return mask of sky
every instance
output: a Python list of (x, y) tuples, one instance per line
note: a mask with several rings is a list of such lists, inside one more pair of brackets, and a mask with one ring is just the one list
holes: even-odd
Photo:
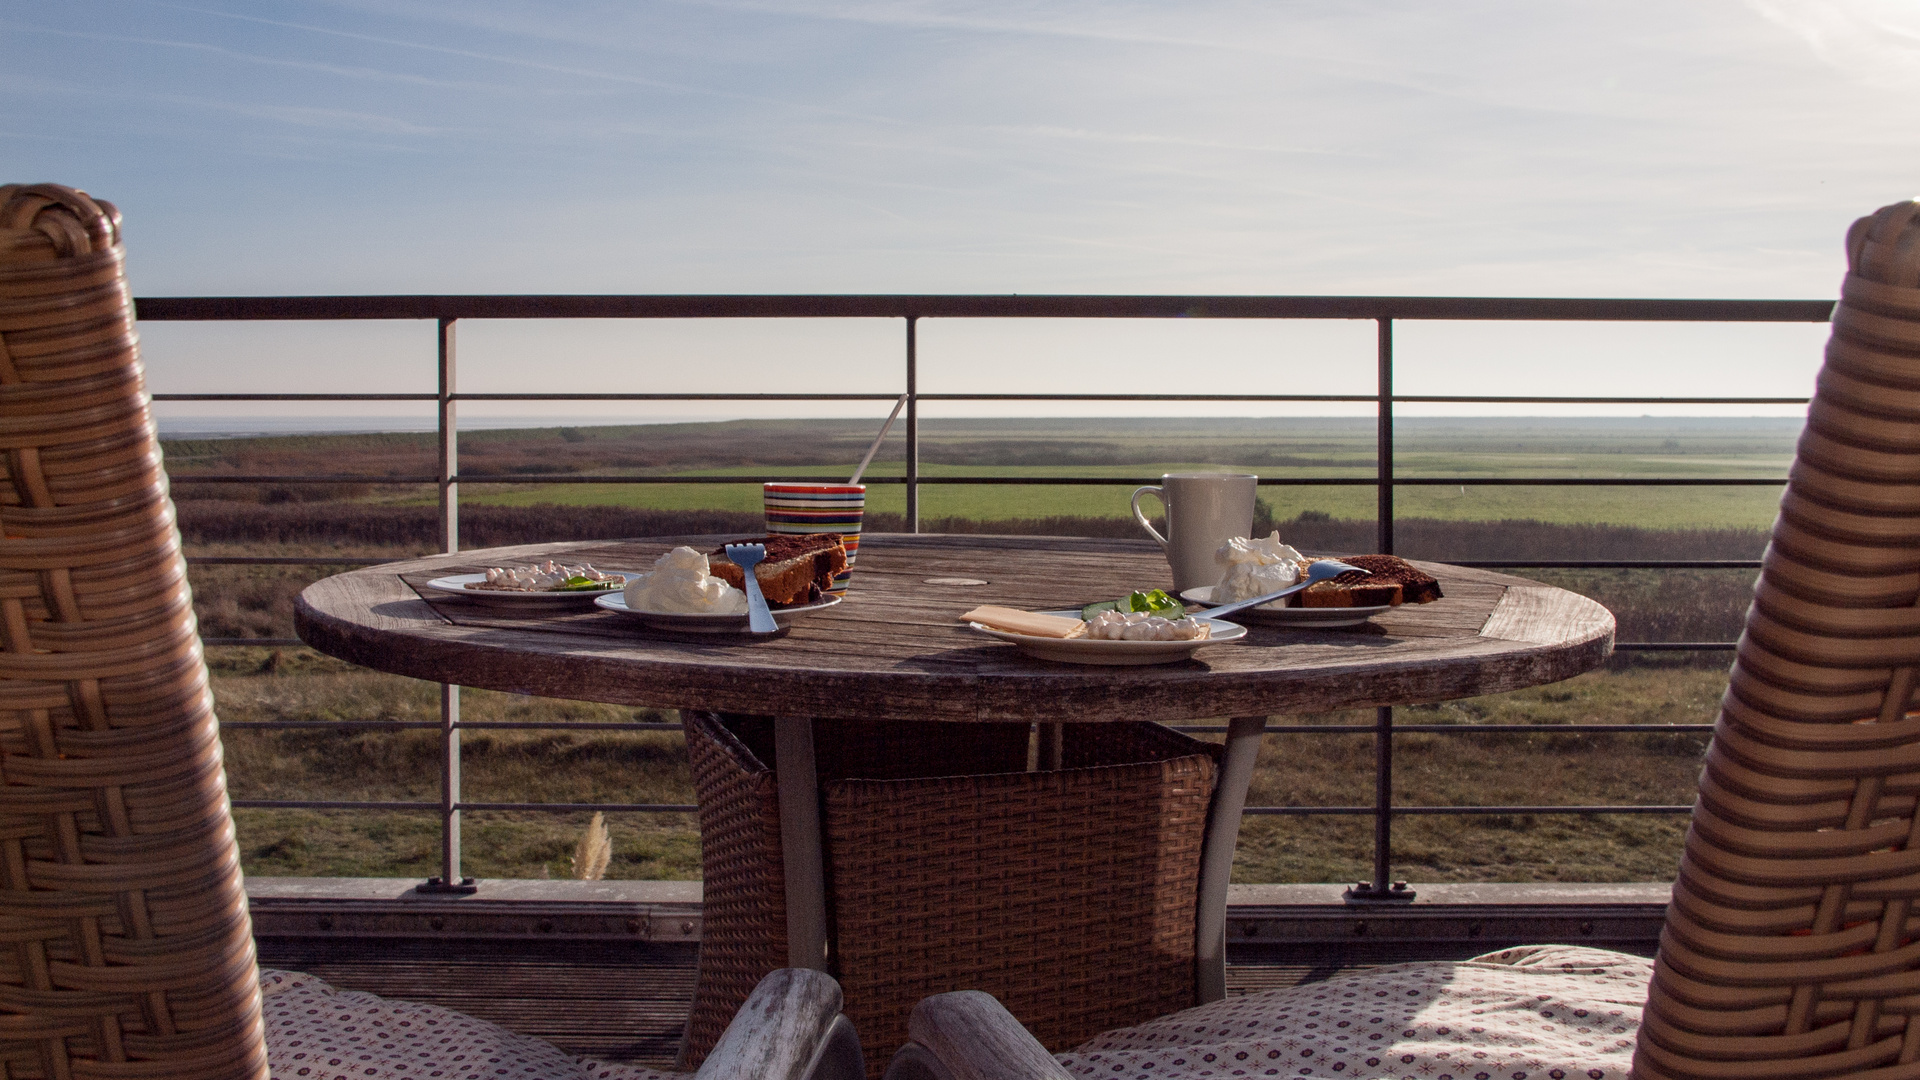
[[(811, 0), (560, 3), (0, 0), (0, 178), (74, 184), (121, 206), (136, 294), (928, 292), (1833, 297), (1844, 268), (1840, 241), (1853, 218), (1920, 191), (1920, 151), (1909, 104), (1920, 91), (1920, 0), (1464, 0), (1445, 2)], [(923, 322), (923, 391), (1335, 393), (1371, 390), (1373, 328), (1353, 324)], [(889, 321), (467, 324), (460, 333), (463, 390), (713, 390), (721, 380), (788, 392), (817, 387), (893, 393), (901, 382), (902, 327)], [(1806, 394), (1824, 327), (1420, 324), (1396, 328), (1403, 393)], [(384, 324), (143, 327), (152, 388), (159, 392), (431, 389), (432, 329)], [(616, 415), (654, 418), (655, 403)]]

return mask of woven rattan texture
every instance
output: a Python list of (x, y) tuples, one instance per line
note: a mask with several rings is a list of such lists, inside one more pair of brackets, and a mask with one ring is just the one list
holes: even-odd
[(712, 713), (682, 710), (693, 783), (698, 796), (703, 870), (703, 916), (696, 988), (677, 1067), (689, 1071), (699, 1066), (760, 979), (787, 963), (786, 914), (775, 775)]
[(1855, 224), (1848, 237), (1849, 270), (1816, 391), (1716, 727), (1666, 926), (1636, 1057), (1636, 1075), (1643, 1077), (1920, 1077), (1920, 811), (1920, 718), (1913, 695), (1920, 668), (1920, 270), (1920, 202), (1890, 206)]
[(1215, 773), (1214, 748), (1152, 724), (1071, 725), (1067, 742), (1069, 767), (1061, 770), (883, 780), (845, 779), (824, 782), (824, 816), (838, 977), (875, 1077), (907, 1035), (907, 1014), (922, 996), (961, 988), (992, 992), (1044, 1045), (1061, 1050), (1104, 1030), (1171, 1012), (1194, 1004), (1194, 929), (1200, 855)]
[[(767, 763), (775, 760), (771, 718), (682, 710), (693, 780), (700, 808), (703, 873), (703, 924), (696, 990), (678, 1066), (689, 1070), (698, 1067), (761, 978), (787, 963), (783, 867), (775, 774)], [(948, 724), (906, 725), (875, 722), (815, 721), (816, 767), (821, 777), (869, 776), (892, 777), (924, 773), (938, 761), (944, 769), (967, 772), (1003, 772), (1024, 769), (1028, 754), (1028, 724)]]
[(0, 186), (0, 520), (0, 928), (0, 1058), (7, 1077), (265, 1077), (267, 1073), (251, 935), (225, 790), (216, 726), (170, 503), (145, 396), (114, 208), (69, 188)]
[[(1151, 724), (1067, 724), (1062, 771), (1028, 773), (1029, 725), (815, 721), (813, 731), (822, 789), (834, 965), (875, 1077), (904, 1040), (907, 1013), (924, 995), (962, 987), (992, 990), (1048, 1045), (1069, 1046), (1098, 1031), (1186, 1007), (1193, 1002), (1195, 909), (1199, 860), (1218, 749)], [(705, 900), (699, 975), (680, 1067), (689, 1068), (702, 1059), (759, 978), (786, 963), (782, 869), (771, 721), (766, 717), (683, 712), (701, 817)]]

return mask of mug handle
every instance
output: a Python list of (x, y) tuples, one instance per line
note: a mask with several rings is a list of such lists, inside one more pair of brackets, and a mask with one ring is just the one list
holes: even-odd
[(1140, 500), (1143, 495), (1151, 493), (1162, 502), (1164, 508), (1166, 504), (1164, 489), (1160, 486), (1142, 486), (1133, 493), (1131, 506), (1134, 517), (1145, 531), (1164, 548), (1168, 545), (1167, 539), (1159, 534), (1149, 522), (1140, 507)]

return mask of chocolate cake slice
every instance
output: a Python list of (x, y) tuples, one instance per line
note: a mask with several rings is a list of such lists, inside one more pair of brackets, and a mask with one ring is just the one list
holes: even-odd
[(1365, 574), (1349, 571), (1307, 589), (1302, 595), (1302, 607), (1376, 606), (1406, 602), (1424, 604), (1443, 597), (1438, 580), (1398, 557), (1389, 555), (1356, 555), (1342, 557), (1341, 561), (1370, 572)]
[[(756, 579), (769, 606), (775, 608), (796, 606), (817, 600), (832, 588), (835, 576), (848, 566), (842, 534), (773, 535), (738, 541), (764, 545), (767, 558), (756, 567)], [(723, 547), (709, 553), (710, 574), (744, 590), (744, 571), (727, 558)]]

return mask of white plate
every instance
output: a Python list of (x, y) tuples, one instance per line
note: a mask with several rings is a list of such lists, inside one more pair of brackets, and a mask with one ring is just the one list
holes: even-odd
[(605, 589), (558, 591), (479, 590), (466, 588), (466, 584), (486, 581), (485, 573), (473, 573), (437, 578), (426, 583), (425, 587), (434, 591), (480, 602), (532, 606), (578, 605), (583, 606), (594, 598), (620, 592), (624, 585), (611, 585)]
[[(1277, 607), (1270, 604), (1234, 612), (1229, 617), (1263, 625), (1300, 628), (1333, 628), (1360, 625), (1374, 615), (1390, 610), (1390, 606), (1313, 608), (1307, 607)], [(1215, 605), (1214, 595), (1217, 586), (1204, 586), (1181, 591), (1181, 599), (1208, 607)]]
[[(683, 632), (719, 634), (750, 634), (749, 619), (747, 614), (673, 613), (652, 612), (631, 608), (627, 605), (623, 593), (599, 596), (594, 602), (596, 606), (639, 621), (654, 628)], [(839, 604), (844, 598), (830, 595), (815, 603), (796, 607), (770, 609), (776, 623), (783, 627), (794, 618), (823, 610)]]
[[(1211, 627), (1211, 636), (1203, 639), (1171, 641), (1132, 641), (1079, 638), (1067, 639), (1016, 634), (993, 628), (977, 622), (968, 623), (972, 628), (993, 637), (1016, 645), (1024, 652), (1036, 658), (1068, 663), (1135, 666), (1171, 663), (1187, 659), (1200, 648), (1239, 640), (1247, 634), (1246, 628), (1229, 621), (1204, 619)], [(1076, 609), (1039, 613), (1076, 618), (1081, 613)]]

